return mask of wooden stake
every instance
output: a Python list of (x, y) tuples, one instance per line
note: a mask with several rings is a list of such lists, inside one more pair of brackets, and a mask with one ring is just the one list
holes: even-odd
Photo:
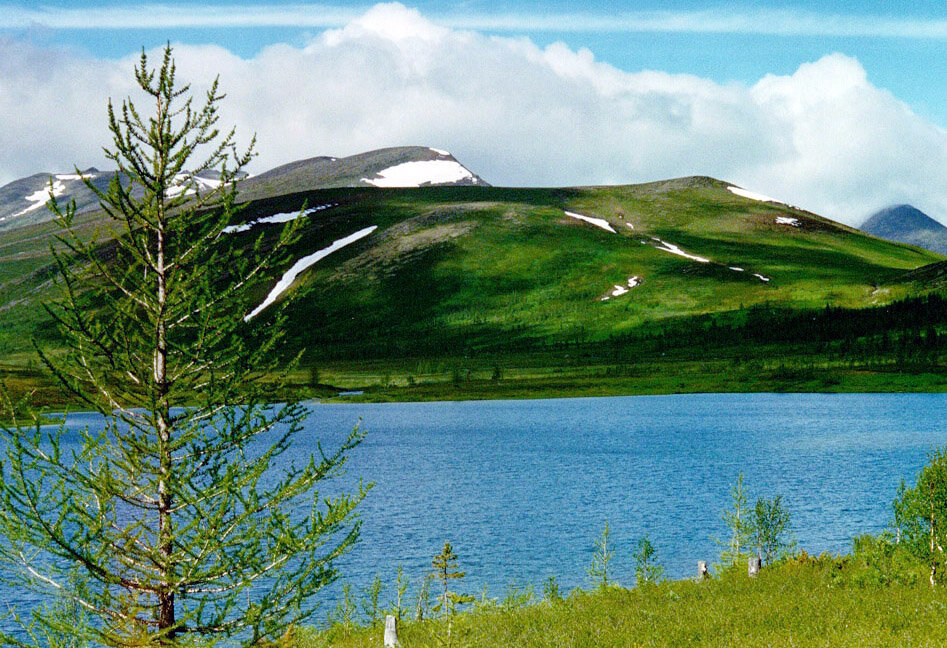
[(698, 561), (698, 580), (702, 580), (709, 577), (709, 572), (708, 567), (706, 561)]
[(393, 615), (387, 615), (385, 620), (384, 641), (384, 648), (395, 648), (400, 646), (397, 635), (397, 618)]
[(760, 570), (762, 565), (762, 561), (760, 557), (756, 556), (752, 556), (748, 558), (748, 577), (756, 577)]

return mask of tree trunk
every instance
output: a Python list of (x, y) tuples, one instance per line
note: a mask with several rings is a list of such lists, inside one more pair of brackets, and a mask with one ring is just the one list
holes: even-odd
[[(162, 559), (158, 577), (158, 630), (168, 633), (162, 637), (161, 642), (170, 644), (174, 641), (175, 611), (175, 595), (173, 555), (173, 532), (171, 514), (173, 503), (169, 485), (172, 468), (171, 445), (171, 428), (167, 361), (168, 357), (166, 312), (168, 297), (165, 239), (165, 216), (163, 205), (165, 188), (164, 177), (167, 161), (162, 158), (158, 174), (157, 191), (156, 244), (155, 262), (156, 278), (156, 298), (154, 372), (157, 411), (156, 416), (160, 473), (158, 487), (159, 547)], [(164, 128), (166, 117), (160, 97), (158, 102), (159, 128)]]
[(933, 484), (929, 485), (929, 493), (930, 519), (929, 518), (930, 527), (930, 584), (932, 588), (936, 585), (937, 561), (935, 553), (935, 548), (937, 547), (936, 538), (936, 521), (934, 503)]

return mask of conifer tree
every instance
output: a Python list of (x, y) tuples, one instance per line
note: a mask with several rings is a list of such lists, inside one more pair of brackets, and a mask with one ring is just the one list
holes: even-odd
[(730, 533), (730, 537), (725, 541), (715, 541), (724, 547), (720, 557), (721, 567), (726, 568), (745, 563), (750, 554), (754, 533), (752, 512), (748, 504), (748, 499), (744, 484), (744, 477), (742, 473), (738, 477), (736, 482), (731, 488), (731, 507), (723, 512), (723, 519)]
[[(604, 528), (600, 537), (595, 540), (595, 552), (593, 555), (592, 561), (586, 571), (591, 581), (603, 590), (610, 586), (609, 575), (609, 567), (613, 554), (613, 550), (610, 544), (610, 527), (607, 519)], [(612, 585), (616, 584), (612, 581)]]
[[(69, 350), (65, 356), (40, 355), (65, 389), (87, 408), (104, 417), (102, 429), (85, 428), (74, 446), (67, 442), (67, 432), (19, 422), (4, 431), (7, 453), (0, 482), (0, 557), (21, 585), (38, 590), (56, 604), (33, 610), (29, 633), (1, 637), (10, 644), (138, 646), (207, 645), (221, 639), (229, 645), (262, 646), (312, 614), (315, 594), (336, 577), (332, 562), (358, 538), (354, 510), (365, 491), (321, 500), (315, 488), (340, 471), (348, 451), (361, 440), (356, 431), (334, 451), (289, 462), (288, 450), (306, 415), (299, 403), (269, 404), (285, 378), (275, 363), (285, 314), (279, 310), (263, 325), (242, 318), (252, 305), (246, 288), (262, 289), (268, 270), (284, 262), (294, 234), (290, 225), (278, 235), (265, 231), (250, 248), (223, 230), (237, 214), (235, 181), (253, 153), (236, 149), (234, 132), (218, 132), (218, 106), (223, 98), (215, 80), (203, 101), (193, 103), (188, 86), (178, 86), (170, 45), (157, 68), (151, 68), (143, 51), (135, 77), (153, 112), (140, 111), (130, 98), (117, 109), (109, 102), (108, 123), (114, 143), (105, 151), (120, 171), (105, 192), (96, 191), (111, 234), (105, 244), (83, 240), (75, 228), (75, 206), (51, 205), (61, 225), (64, 250), (57, 255), (66, 297), (51, 310)], [(219, 185), (209, 188), (195, 178), (204, 171), (219, 171)]]
[(455, 612), (458, 605), (472, 602), (474, 598), (468, 595), (464, 595), (450, 591), (450, 580), (459, 579), (465, 577), (465, 572), (457, 571), (457, 562), (458, 558), (449, 542), (445, 542), (442, 552), (434, 557), (432, 561), (433, 570), (429, 577), (440, 582), (441, 588), (441, 593), (438, 597), (439, 602), (434, 606), (433, 611), (441, 611), (442, 615), (447, 618), (447, 632), (446, 643), (450, 647), (452, 638), (452, 623)]

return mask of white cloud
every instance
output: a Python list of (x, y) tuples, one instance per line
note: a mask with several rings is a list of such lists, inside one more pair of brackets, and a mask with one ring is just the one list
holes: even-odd
[[(849, 223), (890, 202), (912, 202), (935, 217), (947, 217), (947, 134), (913, 113), (888, 92), (871, 85), (858, 61), (836, 53), (805, 65), (790, 76), (768, 76), (751, 87), (653, 71), (629, 73), (598, 61), (589, 50), (574, 51), (559, 43), (542, 49), (526, 38), (505, 38), (448, 28), (398, 4), (383, 4), (335, 29), (322, 32), (301, 49), (278, 44), (247, 60), (216, 46), (176, 46), (175, 53), (181, 76), (202, 85), (218, 73), (225, 93), (222, 123), (234, 123), (245, 137), (256, 131), (259, 143), (255, 171), (313, 155), (347, 155), (385, 146), (416, 144), (445, 148), (490, 183), (512, 185), (567, 185), (638, 182), (691, 174), (711, 175)], [(62, 171), (103, 163), (98, 150), (105, 141), (104, 106), (107, 95), (119, 99), (130, 93), (133, 56), (121, 61), (98, 60), (39, 50), (14, 41), (0, 42), (0, 175), (0, 182), (41, 170)]]

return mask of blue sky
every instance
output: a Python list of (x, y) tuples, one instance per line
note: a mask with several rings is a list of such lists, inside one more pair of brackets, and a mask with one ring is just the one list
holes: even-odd
[[(936, 217), (947, 218), (947, 173), (947, 85), (947, 3), (916, 2), (903, 9), (888, 1), (712, 2), (481, 0), (392, 4), (231, 0), (211, 2), (108, 0), (0, 1), (0, 151), (0, 183), (42, 169), (94, 162), (103, 131), (95, 129), (105, 97), (126, 91), (116, 80), (134, 53), (173, 42), (185, 68), (199, 76), (219, 72), (225, 87), (235, 87), (230, 114), (239, 128), (260, 134), (262, 167), (309, 155), (354, 153), (379, 146), (416, 143), (448, 148), (486, 179), (503, 184), (570, 184), (645, 181), (668, 175), (715, 174), (851, 223), (887, 202), (914, 202)], [(43, 107), (58, 100), (53, 85), (69, 84), (68, 119), (59, 105), (54, 117)], [(304, 111), (285, 89), (311, 86)], [(406, 47), (401, 28), (415, 41)], [(294, 64), (272, 65), (278, 56)], [(29, 135), (47, 129), (42, 139)]]

